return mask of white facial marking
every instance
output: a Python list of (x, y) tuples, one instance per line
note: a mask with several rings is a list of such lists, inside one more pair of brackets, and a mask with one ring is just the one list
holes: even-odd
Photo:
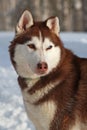
[(14, 60), (15, 61), (17, 66), (16, 67), (17, 73), (21, 76), (26, 78), (30, 78), (28, 77), (32, 78), (36, 77), (36, 74), (32, 72), (31, 68), (27, 59), (28, 55), (28, 50), (26, 46), (24, 45), (20, 45), (18, 44), (15, 49)]
[(49, 50), (44, 52), (44, 54), (45, 60), (48, 65), (48, 67), (49, 71), (48, 69), (49, 72), (52, 71), (53, 68), (57, 68), (55, 67), (59, 64), (61, 56), (61, 51), (60, 47), (56, 46), (55, 48), (55, 45), (47, 38), (45, 38), (43, 45), (45, 50), (47, 48), (51, 45), (53, 47)]
[[(54, 45), (54, 43), (53, 43), (47, 38), (45, 38), (44, 42), (42, 42), (41, 33), (40, 34), (40, 38), (34, 36), (33, 38), (32, 36), (32, 39), (24, 44), (18, 44), (15, 49), (14, 60), (15, 61), (17, 66), (16, 68), (19, 75), (26, 78), (37, 78), (41, 76), (47, 75), (51, 70), (52, 72), (52, 69), (57, 68), (55, 67), (59, 64), (61, 56), (61, 51), (60, 47)], [(47, 63), (48, 67), (48, 68), (47, 72), (43, 75), (38, 74), (37, 65), (37, 64), (41, 62), (43, 62)], [(32, 43), (35, 47), (35, 49), (30, 48), (28, 45), (31, 45)], [(48, 50), (46, 49), (50, 47), (48, 46), (52, 46), (50, 50), (49, 48)]]

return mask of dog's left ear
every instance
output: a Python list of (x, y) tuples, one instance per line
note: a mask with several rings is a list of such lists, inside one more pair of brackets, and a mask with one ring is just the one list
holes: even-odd
[(31, 14), (28, 10), (25, 10), (20, 19), (19, 20), (19, 21), (16, 27), (16, 34), (19, 34), (26, 30), (31, 26), (33, 25), (33, 18)]
[(58, 17), (51, 17), (53, 18), (49, 18), (46, 23), (46, 25), (50, 30), (51, 28), (52, 32), (54, 32), (58, 37), (60, 30), (59, 21)]

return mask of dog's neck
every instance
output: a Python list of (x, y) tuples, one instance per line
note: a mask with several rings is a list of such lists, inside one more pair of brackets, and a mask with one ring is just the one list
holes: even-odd
[(40, 79), (41, 78), (36, 78), (34, 79), (30, 78), (26, 78), (24, 79), (29, 88), (33, 88), (31, 87), (34, 86)]
[(18, 82), (22, 90), (28, 87), (28, 89), (31, 89), (33, 85), (34, 86), (40, 79), (41, 78), (34, 78), (36, 79), (28, 78), (24, 78), (19, 76), (18, 78)]

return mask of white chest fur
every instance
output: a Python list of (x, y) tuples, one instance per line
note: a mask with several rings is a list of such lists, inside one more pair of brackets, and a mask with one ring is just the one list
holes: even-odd
[(46, 102), (41, 105), (35, 106), (37, 105), (33, 105), (27, 102), (25, 102), (25, 105), (27, 113), (29, 117), (32, 121), (34, 124), (36, 128), (36, 130), (49, 130), (51, 121), (52, 121), (55, 114), (56, 108), (56, 106), (54, 102), (52, 101), (48, 101), (50, 102)]
[(87, 122), (83, 122), (85, 123), (81, 122), (81, 120), (79, 116), (76, 116), (75, 124), (68, 129), (71, 130), (87, 130)]
[(46, 94), (48, 94), (48, 93), (55, 85), (50, 84), (46, 86), (42, 89), (35, 92), (34, 94), (30, 95), (28, 92), (28, 91), (32, 86), (33, 85), (37, 82), (37, 80), (32, 82), (28, 81), (26, 83), (28, 84), (28, 88), (27, 88), (23, 91), (22, 92), (25, 106), (27, 113), (29, 117), (34, 124), (36, 128), (36, 130), (49, 130), (50, 128), (50, 124), (52, 121), (54, 117), (56, 111), (56, 107), (57, 107), (54, 101), (50, 100), (51, 101), (45, 101), (45, 102), (38, 105), (34, 105), (34, 102), (39, 100), (40, 99)]

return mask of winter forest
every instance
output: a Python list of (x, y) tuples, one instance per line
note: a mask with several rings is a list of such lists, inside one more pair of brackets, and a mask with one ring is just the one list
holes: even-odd
[(20, 16), (25, 9), (29, 9), (32, 13), (36, 21), (37, 20), (44, 20), (49, 17), (52, 16), (58, 16), (60, 21), (61, 32), (62, 31), (87, 31), (87, 0), (7, 0), (0, 0), (0, 30), (13, 30)]

